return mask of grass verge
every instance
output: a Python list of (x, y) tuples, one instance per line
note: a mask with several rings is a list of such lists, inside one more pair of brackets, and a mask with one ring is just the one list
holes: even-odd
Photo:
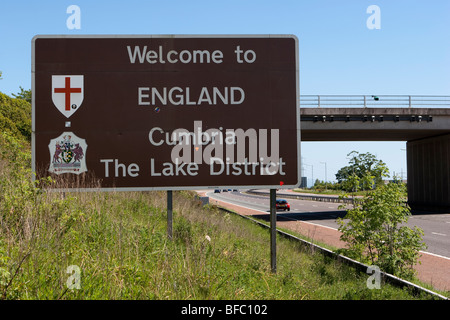
[[(1, 239), (1, 267), (4, 271), (0, 291), (2, 298), (9, 299), (286, 299), (406, 299), (429, 298), (412, 296), (408, 291), (385, 285), (379, 290), (369, 290), (366, 285), (367, 276), (322, 255), (309, 253), (298, 245), (282, 238), (278, 239), (278, 271), (275, 275), (270, 272), (269, 236), (268, 232), (236, 216), (224, 213), (211, 206), (202, 207), (190, 192), (174, 192), (174, 240), (168, 241), (166, 231), (165, 192), (145, 193), (78, 193), (64, 197), (57, 193), (40, 194), (42, 203), (39, 212), (22, 216), (13, 227), (6, 223), (3, 215)], [(68, 285), (74, 284), (74, 274), (68, 272), (68, 266), (78, 266), (79, 289), (69, 289)]]

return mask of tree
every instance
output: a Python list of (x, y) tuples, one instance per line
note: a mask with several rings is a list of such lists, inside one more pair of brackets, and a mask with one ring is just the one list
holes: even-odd
[(2, 78), (2, 71), (0, 71), (0, 81)]
[(380, 186), (383, 182), (383, 177), (388, 177), (389, 171), (386, 165), (383, 161), (377, 159), (376, 156), (370, 153), (363, 153), (361, 154), (356, 151), (353, 151), (346, 155), (351, 157), (349, 165), (342, 168), (336, 173), (336, 178), (342, 185), (344, 189), (348, 191), (367, 190)]
[(409, 228), (406, 224), (411, 211), (406, 203), (406, 187), (404, 183), (397, 181), (380, 187), (368, 193), (361, 201), (356, 203), (353, 208), (349, 210), (344, 218), (338, 218), (339, 231), (342, 232), (341, 239), (347, 243), (347, 248), (340, 250), (350, 257), (379, 267), (386, 272), (405, 278), (411, 278), (415, 272), (413, 267), (417, 263), (419, 256), (419, 251), (426, 247), (422, 241), (423, 231), (419, 227)]
[(32, 101), (32, 96), (31, 89), (27, 90), (25, 90), (21, 86), (19, 87), (21, 91), (17, 94), (12, 94), (15, 98), (20, 99), (26, 100), (29, 103), (33, 102)]
[(28, 102), (23, 99), (18, 99), (12, 98), (5, 94), (0, 92), (0, 132), (8, 131), (17, 138), (24, 138), (30, 141), (31, 139), (32, 122), (31, 119), (31, 106)]

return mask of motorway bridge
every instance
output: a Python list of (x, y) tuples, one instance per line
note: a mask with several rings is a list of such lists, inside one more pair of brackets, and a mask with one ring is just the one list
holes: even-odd
[(450, 96), (365, 95), (300, 95), (301, 117), (301, 141), (407, 141), (408, 202), (412, 209), (450, 212)]

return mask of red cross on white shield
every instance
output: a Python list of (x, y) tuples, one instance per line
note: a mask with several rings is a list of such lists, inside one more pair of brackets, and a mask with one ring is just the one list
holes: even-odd
[(78, 110), (81, 105), (83, 101), (84, 95), (84, 79), (83, 75), (52, 75), (52, 100), (57, 109), (66, 117), (69, 118), (72, 114)]

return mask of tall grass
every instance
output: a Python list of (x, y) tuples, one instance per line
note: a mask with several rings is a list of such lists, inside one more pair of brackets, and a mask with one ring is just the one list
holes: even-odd
[[(173, 240), (168, 240), (166, 226), (166, 192), (149, 192), (103, 193), (97, 192), (73, 193), (47, 192), (46, 188), (54, 184), (51, 180), (32, 182), (30, 178), (29, 150), (10, 135), (0, 135), (0, 146), (2, 153), (0, 180), (0, 299), (417, 299), (408, 292), (384, 284), (380, 290), (369, 290), (366, 285), (367, 276), (333, 260), (306, 252), (296, 244), (282, 238), (278, 238), (278, 271), (274, 275), (270, 270), (269, 235), (267, 231), (233, 215), (224, 213), (212, 206), (202, 206), (191, 191), (174, 192), (174, 213)], [(68, 266), (78, 266), (79, 289), (70, 286), (73, 275)]]

